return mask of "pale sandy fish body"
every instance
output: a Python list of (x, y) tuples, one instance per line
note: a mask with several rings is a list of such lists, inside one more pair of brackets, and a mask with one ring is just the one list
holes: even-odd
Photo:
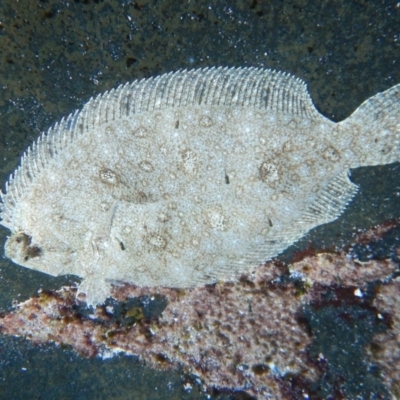
[(345, 121), (336, 124), (317, 113), (303, 82), (284, 73), (252, 68), (234, 69), (212, 68), (173, 73), (125, 85), (90, 100), (81, 111), (69, 116), (40, 137), (25, 153), (18, 168), (10, 178), (2, 195), (1, 223), (13, 232), (6, 242), (6, 255), (18, 264), (53, 275), (76, 274), (84, 278), (79, 288), (86, 296), (88, 304), (101, 304), (109, 294), (110, 282), (123, 281), (143, 286), (189, 287), (231, 278), (275, 256), (314, 227), (338, 218), (358, 189), (348, 178), (349, 168), (399, 161), (400, 111), (400, 87), (396, 86), (367, 100)]

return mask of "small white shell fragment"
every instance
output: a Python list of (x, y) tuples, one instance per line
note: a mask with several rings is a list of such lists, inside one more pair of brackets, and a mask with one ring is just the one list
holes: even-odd
[(358, 190), (348, 178), (349, 168), (399, 161), (400, 102), (398, 85), (367, 100), (345, 121), (336, 124), (321, 115), (314, 107), (303, 82), (285, 73), (255, 68), (212, 68), (172, 73), (123, 85), (90, 100), (83, 108), (53, 126), (28, 148), (1, 194), (1, 224), (11, 231), (5, 247), (6, 256), (18, 264), (53, 275), (74, 274), (83, 278), (79, 291), (90, 305), (102, 303), (110, 294), (110, 283), (127, 282), (142, 286), (190, 287), (233, 278), (275, 256), (316, 226), (337, 219)]
[(363, 295), (362, 291), (358, 288), (354, 290), (354, 294), (357, 298), (358, 297), (362, 298), (363, 296)]

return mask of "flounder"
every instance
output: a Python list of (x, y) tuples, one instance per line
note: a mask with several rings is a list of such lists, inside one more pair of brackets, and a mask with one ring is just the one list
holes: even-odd
[(208, 68), (171, 73), (122, 85), (91, 100), (81, 109), (62, 120), (40, 136), (23, 155), (20, 165), (10, 177), (1, 196), (1, 224), (11, 231), (5, 246), (5, 254), (17, 264), (53, 275), (74, 274), (84, 278), (79, 287), (89, 305), (101, 304), (109, 296), (111, 283), (120, 281), (142, 286), (190, 287), (233, 278), (277, 255), (315, 226), (335, 220), (343, 211), (358, 190), (348, 177), (349, 168), (390, 163), (400, 160), (400, 84), (367, 100), (346, 120), (336, 124), (323, 116), (315, 109), (303, 82), (285, 73), (255, 68)]

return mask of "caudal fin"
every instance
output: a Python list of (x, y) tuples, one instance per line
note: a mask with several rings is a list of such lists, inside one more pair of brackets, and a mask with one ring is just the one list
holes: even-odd
[(345, 135), (349, 135), (350, 150), (355, 154), (355, 158), (351, 164), (352, 168), (361, 166), (385, 164), (400, 161), (400, 84), (391, 88), (370, 98), (360, 105), (351, 116), (338, 124), (339, 131)]

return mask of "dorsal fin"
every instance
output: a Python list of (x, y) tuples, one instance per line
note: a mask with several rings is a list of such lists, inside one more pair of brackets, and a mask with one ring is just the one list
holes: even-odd
[(248, 107), (292, 114), (312, 118), (318, 115), (309, 95), (304, 82), (285, 73), (269, 70), (253, 68), (224, 68), (220, 67), (170, 73), (120, 86), (91, 99), (82, 109), (62, 120), (40, 136), (22, 156), (20, 165), (10, 177), (6, 185), (6, 192), (1, 194), (2, 202), (0, 216), (5, 227), (12, 227), (12, 210), (16, 205), (23, 192), (34, 178), (44, 169), (49, 161), (62, 151), (78, 136), (84, 134), (93, 127), (121, 118), (125, 118), (137, 113), (172, 107), (182, 107), (196, 105), (213, 105), (231, 107)]
[(94, 125), (110, 122), (115, 119), (127, 117), (138, 113), (171, 107), (182, 107), (196, 105), (212, 105), (232, 107), (249, 107), (287, 113), (312, 118), (316, 116), (317, 112), (308, 93), (304, 82), (285, 73), (263, 69), (249, 68), (206, 68), (189, 71), (179, 71), (137, 81), (124, 85), (91, 99), (83, 108), (77, 121), (80, 130), (84, 130)]

